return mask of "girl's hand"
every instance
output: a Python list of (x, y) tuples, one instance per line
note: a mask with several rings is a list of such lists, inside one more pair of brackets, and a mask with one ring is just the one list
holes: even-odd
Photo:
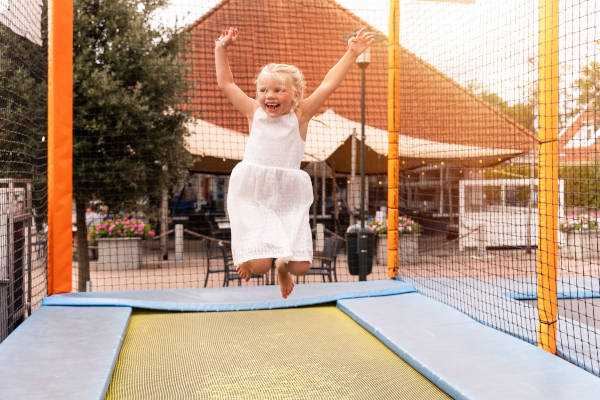
[(365, 32), (366, 28), (362, 27), (356, 34), (356, 35), (348, 40), (348, 49), (358, 56), (364, 51), (372, 44), (375, 39), (375, 34), (371, 32)]
[(238, 31), (235, 27), (230, 27), (228, 28), (222, 32), (221, 36), (215, 41), (216, 45), (220, 45), (226, 48), (226, 47), (237, 39), (238, 35)]

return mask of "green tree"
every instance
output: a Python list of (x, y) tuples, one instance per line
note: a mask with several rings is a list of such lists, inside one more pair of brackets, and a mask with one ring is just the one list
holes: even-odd
[(170, 29), (152, 24), (152, 13), (166, 5), (167, 0), (74, 0), (74, 196), (77, 214), (79, 269), (79, 291), (84, 290), (89, 276), (89, 263), (87, 257), (87, 229), (85, 223), (85, 210), (90, 201), (99, 201), (107, 205), (112, 212), (139, 210), (143, 204), (152, 204), (152, 199), (158, 199), (162, 188), (168, 187), (178, 179), (187, 167), (189, 159), (183, 145), (187, 116), (182, 107), (188, 83), (184, 58), (177, 55), (185, 42), (185, 37)]
[[(576, 113), (582, 110), (588, 110), (594, 113), (594, 115), (600, 115), (600, 62), (591, 62), (590, 64), (584, 67), (581, 72), (581, 77), (575, 82), (579, 90), (578, 103), (579, 107), (573, 112)], [(597, 130), (600, 125), (600, 121), (595, 121), (595, 127)], [(600, 46), (600, 40), (595, 43)]]
[(524, 103), (516, 103), (512, 106), (497, 94), (486, 90), (482, 88), (474, 82), (470, 82), (466, 87), (477, 95), (477, 96), (508, 116), (525, 128), (533, 132), (534, 130), (535, 112), (536, 96), (533, 92)]
[[(600, 208), (600, 186), (597, 182), (600, 169), (597, 161), (594, 164), (588, 165), (566, 166), (561, 169), (561, 178), (565, 179), (567, 183), (565, 190), (566, 196), (566, 202), (568, 206)], [(594, 132), (600, 128), (600, 84), (600, 62), (591, 62), (590, 64), (582, 68), (580, 78), (575, 81), (575, 85), (579, 93), (577, 100), (577, 106), (570, 115), (575, 115), (582, 111), (590, 111), (595, 116), (594, 125)], [(595, 42), (600, 47), (600, 40)]]

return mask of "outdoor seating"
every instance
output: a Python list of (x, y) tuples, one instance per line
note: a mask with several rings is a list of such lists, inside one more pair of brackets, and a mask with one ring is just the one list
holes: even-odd
[[(238, 280), (238, 284), (241, 284), (241, 279), (235, 270), (230, 254), (230, 245), (220, 241), (206, 239), (205, 244), (206, 276), (204, 284), (204, 288), (207, 286), (210, 274), (224, 274), (223, 281), (223, 286), (229, 286), (229, 280)], [(222, 263), (218, 261), (222, 259)]]
[(231, 238), (231, 233), (229, 221), (227, 216), (208, 216), (208, 223), (210, 228), (211, 236), (217, 238), (229, 241)]
[(337, 282), (337, 273), (336, 271), (337, 255), (342, 245), (343, 241), (335, 236), (332, 236), (325, 239), (324, 246), (322, 254), (313, 256), (313, 262), (310, 269), (306, 275), (321, 275), (324, 282), (326, 277), (330, 282), (335, 281)]
[(221, 252), (217, 245), (218, 242), (214, 240), (205, 239), (204, 242), (205, 259), (206, 265), (206, 276), (204, 284), (204, 287), (206, 287), (208, 283), (209, 277), (211, 273), (221, 273), (225, 272), (223, 267), (218, 265), (217, 260), (222, 258)]
[[(214, 261), (216, 257), (212, 256), (210, 250), (211, 244), (207, 245), (207, 275), (205, 281), (205, 288), (207, 284), (209, 274), (214, 273), (224, 273), (223, 287), (229, 286), (229, 282), (233, 280), (237, 280), (238, 286), (241, 285), (241, 278), (235, 269), (235, 268), (231, 254), (231, 246), (229, 242), (219, 240), (218, 245), (221, 251), (221, 255), (223, 264), (218, 266), (214, 266)], [(251, 278), (260, 280), (260, 284), (264, 284), (264, 276), (252, 274)], [(212, 258), (213, 262), (213, 267), (210, 262)], [(206, 242), (212, 242), (211, 240)]]

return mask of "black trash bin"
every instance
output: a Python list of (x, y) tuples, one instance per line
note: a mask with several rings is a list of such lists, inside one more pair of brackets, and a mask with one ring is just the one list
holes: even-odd
[[(361, 228), (360, 224), (356, 224), (349, 227), (345, 233), (345, 237), (347, 242), (346, 247), (349, 272), (352, 275), (359, 275), (359, 280), (366, 280), (366, 276), (372, 272), (374, 241), (374, 232), (368, 227)], [(361, 272), (360, 257), (362, 253), (364, 259), (363, 264), (363, 269)]]

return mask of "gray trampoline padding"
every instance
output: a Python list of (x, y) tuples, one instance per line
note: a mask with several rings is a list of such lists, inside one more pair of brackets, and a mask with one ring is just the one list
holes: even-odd
[(337, 302), (340, 308), (377, 337), (406, 361), (440, 388), (456, 399), (544, 399), (592, 399), (597, 400), (600, 392), (600, 379), (578, 367), (527, 343), (479, 323), (450, 307), (417, 293), (411, 293), (400, 296), (390, 296), (383, 298), (347, 299)]
[(237, 311), (285, 308), (334, 302), (341, 299), (391, 295), (412, 292), (416, 291), (412, 285), (396, 280), (377, 280), (375, 281), (332, 283), (302, 284), (296, 285), (291, 295), (286, 299), (282, 298), (279, 286), (247, 286), (220, 288), (188, 289), (146, 290), (109, 292), (73, 293), (56, 295), (45, 298), (42, 303), (47, 306), (59, 305), (64, 306), (122, 306), (171, 311)]
[(0, 399), (102, 399), (107, 389), (128, 323), (131, 313), (131, 308), (119, 307), (41, 307), (0, 344)]

